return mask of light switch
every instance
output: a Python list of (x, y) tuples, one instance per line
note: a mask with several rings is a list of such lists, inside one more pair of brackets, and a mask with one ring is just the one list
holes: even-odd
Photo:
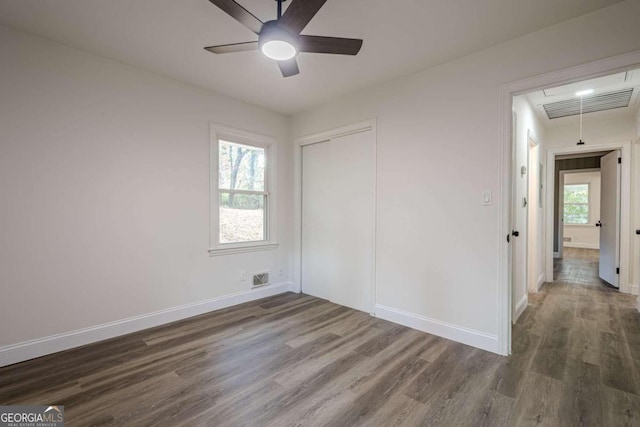
[(484, 191), (483, 196), (483, 201), (482, 205), (485, 206), (493, 205), (492, 204), (492, 192), (490, 191)]

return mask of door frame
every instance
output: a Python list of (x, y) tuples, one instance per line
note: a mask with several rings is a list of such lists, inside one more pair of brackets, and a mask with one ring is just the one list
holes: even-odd
[(293, 267), (293, 292), (301, 293), (302, 279), (302, 148), (305, 146), (329, 141), (335, 138), (368, 131), (372, 131), (374, 140), (373, 154), (374, 166), (374, 211), (373, 244), (372, 281), (371, 288), (372, 292), (371, 311), (374, 316), (377, 298), (376, 274), (377, 256), (376, 250), (377, 246), (377, 143), (377, 123), (375, 118), (367, 121), (360, 122), (330, 130), (297, 138), (294, 141), (294, 246), (292, 263)]
[[(547, 176), (548, 188), (555, 188), (555, 160), (557, 155), (576, 154), (586, 154), (594, 152), (620, 150), (621, 154), (620, 218), (620, 235), (619, 243), (620, 259), (619, 292), (631, 294), (630, 273), (631, 215), (631, 161), (631, 141), (624, 141), (591, 145), (577, 146), (547, 149)], [(553, 281), (553, 222), (546, 227), (546, 244), (545, 255), (547, 264), (546, 268), (545, 281)], [(547, 214), (548, 218), (553, 218), (554, 195), (552, 191), (547, 193)], [(589, 171), (589, 169), (578, 171)]]
[[(600, 172), (600, 168), (587, 168), (583, 169), (579, 169), (559, 170), (559, 183), (558, 187), (560, 193), (560, 189), (564, 189), (565, 179), (566, 174), (596, 172)], [(557, 258), (563, 258), (564, 230), (564, 223), (562, 220), (562, 227), (559, 223), (558, 232), (558, 241), (559, 245), (558, 250), (559, 256)], [(564, 197), (561, 197), (559, 192), (558, 207), (558, 211), (559, 219), (563, 219), (564, 215)], [(554, 222), (550, 226), (552, 234), (553, 232)], [(589, 193), (589, 204), (591, 204), (591, 193)], [(553, 238), (552, 236), (551, 249), (553, 252)], [(547, 230), (545, 227), (545, 241), (547, 236)], [(547, 276), (547, 271), (545, 268), (545, 281)], [(547, 258), (546, 247), (545, 248), (545, 259)], [(552, 255), (556, 259), (556, 254), (554, 251)], [(555, 160), (554, 162), (554, 170), (555, 168)], [(554, 194), (555, 192), (555, 184), (554, 186)]]
[[(541, 204), (539, 198), (541, 194), (540, 188), (542, 177), (540, 175), (539, 166), (541, 162), (541, 155), (539, 143), (532, 129), (528, 129), (527, 136), (527, 167), (528, 171), (527, 176), (527, 209), (526, 230), (527, 264), (526, 268), (527, 280), (526, 287), (527, 293), (532, 291), (537, 292), (539, 284), (539, 277), (534, 277), (535, 283), (530, 282), (531, 271), (532, 267), (529, 262), (531, 258), (531, 232), (533, 229), (536, 233), (536, 239), (535, 256), (537, 259), (539, 245), (544, 243), (537, 240), (537, 229), (536, 224), (532, 224), (531, 209), (540, 209)], [(537, 162), (533, 166), (531, 163), (532, 158), (531, 153), (532, 149), (537, 149)], [(536, 188), (532, 188), (532, 174), (536, 174), (538, 182)], [(536, 193), (536, 204), (531, 205), (532, 193)], [(544, 212), (541, 208), (541, 223), (544, 230)]]
[[(640, 49), (628, 53), (594, 61), (581, 65), (571, 67), (531, 77), (500, 85), (498, 90), (499, 102), (499, 110), (498, 124), (501, 149), (500, 170), (500, 202), (498, 217), (498, 232), (496, 237), (499, 249), (498, 262), (498, 284), (497, 301), (498, 311), (497, 315), (498, 327), (498, 352), (503, 355), (509, 355), (511, 351), (511, 316), (512, 286), (510, 274), (511, 270), (511, 246), (505, 238), (511, 232), (512, 226), (510, 215), (513, 201), (511, 196), (512, 174), (512, 141), (511, 137), (512, 121), (513, 97), (529, 92), (555, 86), (576, 82), (587, 79), (599, 77), (618, 72), (627, 71), (640, 66)], [(547, 180), (546, 185), (548, 190), (549, 184)], [(547, 163), (547, 172), (550, 167)]]

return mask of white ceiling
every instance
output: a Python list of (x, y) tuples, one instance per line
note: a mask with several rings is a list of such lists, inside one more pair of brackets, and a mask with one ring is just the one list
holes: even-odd
[(573, 116), (558, 118), (550, 120), (542, 105), (576, 98), (576, 92), (588, 89), (594, 90), (593, 95), (597, 95), (627, 89), (634, 89), (629, 105), (626, 107), (584, 114), (583, 119), (587, 121), (594, 121), (624, 117), (634, 117), (640, 106), (640, 70), (636, 69), (578, 82), (533, 92), (524, 95), (543, 123), (545, 127), (551, 127), (562, 126), (579, 122), (579, 116)]
[[(298, 112), (343, 94), (418, 71), (613, 4), (618, 0), (329, 0), (302, 33), (307, 34), (362, 38), (365, 44), (357, 57), (312, 54), (301, 54), (298, 60), (301, 74), (287, 79), (282, 77), (275, 63), (255, 51), (216, 56), (203, 50), (205, 46), (255, 40), (254, 34), (206, 0), (0, 0), (0, 23), (105, 57), (197, 85), (286, 114)], [(276, 1), (272, 0), (237, 0), (264, 21), (275, 18)]]

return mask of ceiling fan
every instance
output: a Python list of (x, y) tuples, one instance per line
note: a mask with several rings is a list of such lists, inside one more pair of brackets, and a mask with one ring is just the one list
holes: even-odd
[(356, 55), (361, 49), (363, 40), (357, 39), (304, 35), (299, 34), (307, 25), (327, 0), (294, 0), (282, 15), (282, 3), (287, 0), (277, 0), (277, 19), (264, 23), (235, 1), (231, 0), (209, 0), (215, 5), (258, 35), (258, 40), (247, 42), (205, 47), (207, 51), (217, 54), (256, 50), (260, 49), (264, 55), (277, 61), (283, 76), (287, 77), (299, 74), (299, 70), (296, 58), (299, 52), (351, 55)]

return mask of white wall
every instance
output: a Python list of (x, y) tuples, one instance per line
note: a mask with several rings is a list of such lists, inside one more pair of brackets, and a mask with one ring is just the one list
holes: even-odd
[[(290, 279), (276, 276), (279, 266), (289, 267), (292, 200), (292, 152), (289, 141), (289, 122), (286, 117), (189, 85), (148, 73), (0, 26), (0, 99), (0, 201), (0, 286), (0, 347), (230, 294), (250, 289), (251, 281), (239, 282), (239, 271), (271, 270), (276, 282)], [(277, 179), (279, 250), (209, 258), (209, 122), (214, 122), (274, 137), (278, 140), (278, 164)]]
[[(343, 97), (293, 117), (293, 135), (300, 136), (377, 117), (378, 140), (377, 189), (377, 303), (405, 312), (436, 321), (453, 333), (472, 334), (495, 338), (498, 332), (498, 305), (499, 247), (504, 239), (499, 222), (502, 203), (499, 192), (501, 156), (499, 126), (499, 85), (512, 81), (630, 51), (640, 49), (640, 27), (637, 22), (640, 11), (640, 1), (626, 1), (596, 12), (511, 41), (405, 78)], [(493, 191), (493, 206), (482, 206), (482, 193), (488, 190)]]
[[(564, 185), (577, 184), (589, 184), (589, 223), (585, 225), (569, 225), (565, 223), (563, 226), (563, 247), (599, 249), (599, 242), (600, 228), (594, 225), (600, 218), (600, 199), (601, 195), (600, 176), (600, 172), (592, 172), (564, 173)], [(571, 238), (570, 242), (565, 241), (567, 237)]]
[[(528, 291), (537, 291), (537, 286), (540, 276), (544, 274), (544, 258), (541, 253), (544, 240), (543, 211), (538, 202), (538, 185), (539, 161), (544, 159), (539, 159), (539, 153), (545, 151), (545, 130), (534, 110), (531, 107), (525, 96), (518, 96), (513, 98), (513, 108), (517, 115), (516, 138), (514, 150), (517, 168), (514, 174), (516, 193), (514, 208), (515, 212), (515, 229), (520, 232), (520, 237), (513, 239), (514, 272), (513, 285), (513, 309), (517, 316), (526, 308)], [(530, 149), (529, 139), (538, 144), (536, 148)], [(522, 166), (526, 166), (526, 172), (523, 176), (520, 170)], [(525, 196), (529, 200), (526, 207), (522, 202)]]
[[(633, 116), (604, 120), (589, 120), (589, 115), (585, 115), (583, 129), (584, 140), (586, 145), (628, 141), (636, 140), (636, 121)], [(640, 187), (640, 144), (636, 142), (631, 147), (632, 166), (631, 171), (631, 223), (632, 231), (640, 227), (640, 198), (638, 191)], [(570, 124), (565, 126), (551, 127), (546, 130), (546, 148), (554, 148), (575, 146), (578, 129), (576, 125)], [(637, 292), (640, 281), (640, 264), (637, 260), (640, 253), (640, 240), (635, 234), (631, 236), (630, 249), (631, 270), (630, 281), (632, 291)]]
[[(593, 144), (627, 141), (632, 141), (634, 138), (634, 128), (635, 124), (633, 116), (612, 119), (600, 120), (592, 120), (589, 115), (585, 115), (583, 125), (583, 138), (586, 147)], [(578, 138), (579, 130), (579, 124), (568, 124), (570, 125), (560, 126), (548, 127), (546, 131), (546, 148), (555, 148), (575, 146)]]

